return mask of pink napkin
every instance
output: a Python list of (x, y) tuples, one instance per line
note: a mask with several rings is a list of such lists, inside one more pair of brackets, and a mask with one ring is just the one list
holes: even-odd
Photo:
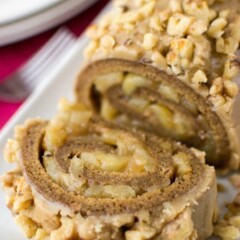
[[(22, 64), (30, 57), (43, 45), (47, 42), (50, 37), (54, 34), (59, 27), (58, 27), (48, 31), (39, 35), (23, 41), (4, 47), (0, 47), (0, 81), (12, 73)], [(78, 36), (83, 32), (83, 31), (101, 10), (105, 6), (109, 0), (99, 0), (98, 2), (84, 12), (67, 22), (60, 26), (65, 26)], [(21, 104), (21, 103), (14, 104), (6, 103), (0, 101), (0, 127), (1, 129), (10, 117), (11, 117)]]

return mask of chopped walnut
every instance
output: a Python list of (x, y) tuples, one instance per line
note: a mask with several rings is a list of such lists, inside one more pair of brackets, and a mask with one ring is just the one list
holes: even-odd
[(48, 234), (44, 229), (38, 228), (36, 232), (36, 234), (33, 239), (34, 240), (46, 240), (46, 239), (48, 236)]
[(15, 162), (17, 162), (19, 151), (19, 145), (18, 141), (12, 139), (8, 139), (6, 146), (5, 144), (4, 153), (4, 157), (6, 161), (10, 163)]
[(104, 47), (104, 48), (111, 49), (114, 47), (115, 43), (115, 41), (113, 37), (109, 35), (106, 35), (102, 37), (100, 41), (100, 45)]
[(216, 48), (217, 52), (222, 53), (229, 54), (233, 53), (237, 50), (239, 43), (239, 41), (234, 40), (236, 39), (230, 38), (225, 39), (221, 37), (219, 39), (218, 37), (216, 44)]
[(226, 30), (227, 34), (221, 38), (220, 37), (217, 41), (216, 50), (221, 53), (230, 54), (234, 54), (237, 49), (238, 49), (240, 40), (240, 29), (239, 31), (240, 17), (238, 16), (228, 25)]
[(218, 39), (219, 38), (224, 34), (224, 28), (225, 28), (227, 24), (227, 20), (223, 18), (218, 18), (214, 20), (210, 25), (207, 33), (210, 37)]
[(182, 12), (182, 8), (181, 1), (177, 0), (170, 0), (169, 2), (169, 6), (172, 12)]
[(149, 3), (145, 3), (139, 10), (139, 12), (141, 15), (142, 16), (146, 18), (147, 17), (151, 15), (154, 10), (156, 3), (155, 1), (150, 1)]
[(126, 239), (127, 240), (134, 240), (151, 239), (156, 233), (156, 229), (153, 228), (149, 226), (145, 223), (136, 223), (133, 230), (126, 231), (125, 235)]
[(194, 36), (199, 36), (206, 32), (207, 30), (207, 26), (208, 28), (207, 24), (202, 20), (198, 19), (194, 21), (193, 21), (189, 27), (188, 30), (188, 34)]
[(167, 62), (171, 67), (174, 73), (178, 75), (179, 74), (181, 74), (184, 70), (188, 68), (193, 55), (194, 50), (194, 46), (192, 42), (190, 40), (182, 38), (183, 39), (176, 39), (172, 41), (171, 45), (171, 49), (166, 58), (167, 58)]
[(240, 233), (239, 229), (233, 226), (230, 226), (226, 224), (221, 224), (223, 225), (218, 225), (214, 227), (214, 234), (217, 236), (221, 237), (222, 240), (236, 240), (240, 237)]
[(62, 223), (61, 227), (51, 232), (50, 237), (52, 239), (64, 240), (67, 239), (74, 239), (76, 236), (75, 230), (74, 223), (71, 218), (66, 217), (62, 217), (61, 219), (61, 223)]
[(214, 96), (222, 93), (223, 89), (223, 79), (219, 77), (219, 78), (214, 79), (212, 85), (210, 89), (210, 95)]
[(32, 193), (30, 188), (27, 184), (22, 175), (16, 171), (5, 174), (3, 177), (1, 177), (2, 186), (4, 190), (8, 192), (9, 196), (8, 201), (8, 207), (15, 213), (19, 213), (17, 212), (22, 211), (32, 206), (33, 202), (33, 198)]
[(230, 175), (229, 180), (233, 186), (237, 189), (240, 189), (240, 174), (235, 174), (231, 176)]
[(97, 235), (95, 230), (94, 227), (96, 224), (96, 222), (93, 217), (90, 217), (86, 219), (83, 218), (79, 215), (77, 215), (76, 220), (77, 218), (77, 230), (80, 238), (85, 239), (96, 239), (96, 235)]
[[(193, 223), (191, 219), (191, 213), (190, 209), (187, 209), (181, 213), (175, 220), (166, 224), (162, 231), (161, 236), (163, 238), (160, 238), (166, 240), (179, 239), (191, 239), (191, 235), (192, 236), (196, 235), (193, 227)], [(197, 238), (192, 238), (195, 239)]]
[(19, 215), (17, 216), (16, 216), (15, 220), (17, 224), (18, 225), (20, 226), (24, 233), (27, 238), (31, 238), (35, 236), (36, 232), (38, 227), (36, 223), (29, 218), (23, 215)]
[(239, 69), (240, 63), (239, 61), (239, 66), (238, 65), (238, 58), (235, 56), (234, 55), (230, 55), (228, 59), (225, 63), (223, 77), (224, 79), (232, 81), (231, 80), (233, 79), (238, 75), (240, 71), (239, 72), (240, 68)]
[(151, 59), (153, 61), (153, 65), (154, 65), (161, 69), (165, 70), (167, 69), (167, 65), (166, 58), (160, 53), (156, 51), (155, 50), (152, 54)]
[(197, 70), (199, 71), (196, 71), (192, 79), (190, 80), (194, 83), (200, 83), (198, 84), (202, 83), (206, 83), (208, 80), (206, 74), (201, 70)]
[(84, 55), (86, 58), (90, 58), (95, 52), (97, 49), (99, 45), (98, 41), (91, 41), (87, 47), (86, 47), (84, 51)]
[(224, 81), (224, 89), (226, 93), (229, 97), (233, 98), (238, 94), (239, 90), (237, 84), (231, 81)]
[(183, 8), (186, 13), (191, 16), (195, 16), (197, 18), (207, 22), (208, 23), (216, 17), (216, 12), (209, 7), (206, 1), (201, 1), (203, 0), (198, 1), (192, 0), (183, 0)]
[(163, 31), (163, 25), (159, 17), (158, 16), (154, 16), (156, 17), (151, 18), (149, 24), (150, 28), (151, 28), (156, 31), (160, 32)]
[(211, 47), (210, 43), (204, 36), (200, 35), (198, 36), (189, 36), (188, 39), (189, 40), (193, 43), (194, 46), (193, 59), (192, 61), (194, 65), (199, 67), (200, 66), (206, 67), (206, 66), (209, 62), (209, 60), (211, 56)]
[(169, 19), (167, 29), (167, 33), (171, 36), (176, 36), (181, 37), (185, 36), (187, 32), (192, 20), (191, 18), (186, 16), (182, 14), (176, 13)]
[(149, 50), (153, 49), (156, 45), (158, 41), (158, 37), (155, 35), (151, 33), (148, 33), (144, 35), (143, 46), (144, 49)]
[(219, 107), (224, 105), (226, 103), (226, 99), (221, 95), (216, 95), (214, 96), (213, 96), (210, 98), (212, 103), (213, 103), (215, 107)]
[(139, 54), (139, 53), (138, 49), (131, 47), (133, 48), (128, 48), (128, 47), (121, 45), (123, 46), (119, 46), (115, 47), (114, 51), (114, 55), (112, 56), (116, 57), (126, 59), (136, 60), (138, 58)]
[(230, 225), (231, 225), (239, 229), (240, 229), (240, 213), (237, 213), (239, 214), (230, 217), (229, 220)]

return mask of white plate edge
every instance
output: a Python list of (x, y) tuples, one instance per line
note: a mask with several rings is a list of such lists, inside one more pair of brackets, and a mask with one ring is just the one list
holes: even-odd
[[(49, 8), (44, 11), (37, 13), (36, 14), (2, 26), (0, 26), (0, 47), (11, 44), (16, 42), (33, 36), (41, 33), (56, 26), (61, 23), (66, 21), (72, 18), (85, 10), (93, 4), (99, 0), (89, 0), (85, 1), (79, 0), (68, 0), (68, 2), (65, 1), (58, 4), (55, 7)], [(61, 14), (57, 13), (61, 10)], [(78, 8), (81, 7), (81, 9)]]

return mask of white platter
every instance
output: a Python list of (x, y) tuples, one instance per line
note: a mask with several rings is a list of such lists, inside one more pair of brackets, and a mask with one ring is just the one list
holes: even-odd
[[(42, 83), (31, 95), (5, 126), (0, 133), (0, 176), (5, 172), (14, 168), (14, 166), (4, 162), (3, 157), (3, 149), (7, 139), (12, 137), (14, 132), (14, 126), (22, 123), (27, 119), (41, 117), (39, 118), (50, 119), (56, 111), (58, 101), (61, 97), (65, 97), (73, 101), (73, 89), (74, 81), (81, 67), (83, 59), (83, 49), (89, 41), (83, 36), (78, 41), (70, 50), (54, 71), (48, 75)], [(5, 198), (6, 196), (0, 187), (0, 240), (24, 240), (22, 233), (16, 225), (9, 211), (5, 205)], [(227, 192), (219, 194), (219, 204), (222, 214), (225, 210), (224, 206), (227, 202), (231, 201), (236, 193), (230, 183), (223, 178), (218, 181), (225, 186), (227, 190)], [(102, 11), (101, 15), (108, 11), (111, 5), (109, 5)], [(208, 239), (216, 239), (212, 237)], [(0, 116), (1, 118), (1, 111)]]
[[(27, 11), (18, 13), (15, 20), (9, 16), (9, 18), (2, 19), (2, 24), (0, 20), (0, 47), (35, 35), (53, 27), (71, 18), (79, 13), (83, 11), (98, 0), (50, 0), (51, 4), (45, 4), (39, 5), (38, 12), (36, 7), (30, 11), (31, 9)], [(0, 0), (0, 9), (1, 7), (1, 1), (4, 0)], [(21, 1), (21, 3), (25, 1)]]

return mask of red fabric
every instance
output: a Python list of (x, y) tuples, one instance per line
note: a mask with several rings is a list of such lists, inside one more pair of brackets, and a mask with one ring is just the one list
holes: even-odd
[[(20, 42), (3, 47), (0, 47), (0, 81), (12, 73), (22, 64), (38, 50), (41, 46), (45, 44), (48, 40), (56, 31), (59, 27), (59, 26), (55, 28), (36, 36), (29, 39), (24, 40)], [(80, 35), (89, 24), (96, 16), (107, 3), (110, 0), (99, 0), (98, 2), (82, 13), (65, 23), (60, 26), (65, 26), (78, 36)], [(20, 103), (15, 104), (5, 103), (0, 101), (0, 128), (4, 127), (3, 126), (14, 113), (18, 108), (22, 104)]]

